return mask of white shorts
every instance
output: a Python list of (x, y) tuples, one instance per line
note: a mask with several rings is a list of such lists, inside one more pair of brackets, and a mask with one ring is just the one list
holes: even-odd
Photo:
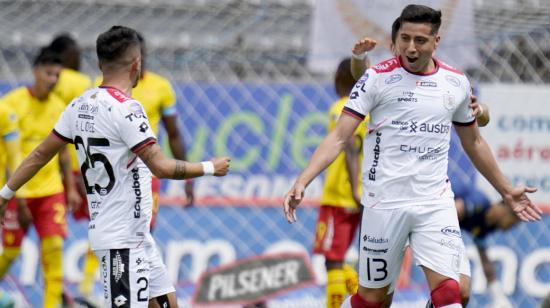
[(101, 273), (101, 279), (103, 284), (104, 292), (105, 307), (148, 307), (148, 303), (150, 299), (169, 293), (176, 292), (169, 279), (165, 266), (157, 250), (155, 245), (143, 247), (128, 249), (121, 249), (99, 250), (93, 251), (100, 261)]
[[(440, 204), (408, 206), (403, 208), (389, 209), (364, 208), (361, 227), (359, 267), (359, 282), (361, 286), (372, 288), (380, 288), (393, 284), (399, 275), (403, 258), (405, 244), (409, 241), (415, 263), (426, 267), (454, 280), (459, 281), (459, 272), (467, 270), (460, 267), (467, 265), (463, 261), (465, 252), (453, 199), (442, 200)], [(469, 273), (469, 262), (467, 264)]]

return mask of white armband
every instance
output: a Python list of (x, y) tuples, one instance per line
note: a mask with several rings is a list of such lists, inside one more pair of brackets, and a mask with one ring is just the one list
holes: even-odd
[(6, 200), (10, 200), (15, 195), (15, 191), (11, 190), (6, 184), (0, 191), (0, 197)]
[(201, 162), (204, 174), (205, 175), (213, 175), (215, 170), (214, 165), (212, 161), (205, 161)]

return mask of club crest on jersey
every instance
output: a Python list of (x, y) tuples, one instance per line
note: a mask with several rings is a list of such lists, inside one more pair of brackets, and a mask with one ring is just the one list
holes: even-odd
[(455, 98), (453, 95), (449, 94), (445, 94), (444, 96), (443, 94), (443, 101), (444, 107), (448, 110), (452, 110), (456, 107), (456, 103)]
[(402, 75), (398, 74), (393, 74), (385, 80), (385, 83), (388, 84), (392, 84), (400, 81), (401, 79), (402, 81)]
[(454, 76), (450, 75), (446, 75), (445, 78), (448, 83), (456, 87), (459, 87), (460, 85), (460, 80)]

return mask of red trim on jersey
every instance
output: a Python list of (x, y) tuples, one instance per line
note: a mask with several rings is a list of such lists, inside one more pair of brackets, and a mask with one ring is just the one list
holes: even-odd
[(390, 72), (397, 68), (401, 67), (401, 64), (397, 56), (393, 58), (389, 59), (381, 62), (372, 67), (373, 70), (378, 73), (386, 72)]
[(128, 96), (122, 91), (114, 87), (101, 85), (103, 86), (99, 86), (99, 88), (106, 89), (109, 94), (114, 98), (121, 103), (125, 103), (124, 102), (132, 99), (132, 98)]
[(436, 60), (436, 63), (443, 69), (456, 73), (460, 75), (465, 75), (464, 73), (453, 67), (439, 60)]
[(348, 107), (344, 107), (342, 111), (342, 113), (345, 113), (349, 115), (362, 121), (365, 119), (365, 115), (363, 115), (360, 113)]
[(465, 122), (467, 123), (453, 121), (452, 123), (455, 125), (460, 126), (470, 126), (477, 122), (475, 121), (478, 119), (474, 118), (475, 119), (470, 122)]
[(137, 153), (138, 152), (142, 149), (148, 145), (155, 143), (156, 143), (156, 139), (153, 137), (148, 137), (148, 138), (140, 142), (131, 148), (131, 150), (133, 153)]
[(54, 129), (52, 129), (52, 133), (57, 137), (63, 141), (69, 143), (73, 144), (73, 140), (71, 140), (71, 139), (64, 136), (58, 132)]
[(128, 168), (137, 160), (137, 156), (136, 156), (130, 160), (127, 165), (126, 168)]
[(439, 66), (439, 61), (434, 58), (432, 58), (433, 60), (435, 65), (434, 70), (426, 73), (421, 73), (409, 71), (406, 67), (402, 65), (402, 62), (400, 57), (397, 57), (398, 62), (399, 60), (399, 65), (406, 71), (411, 74), (421, 76), (427, 76), (436, 74), (438, 72), (440, 65)]

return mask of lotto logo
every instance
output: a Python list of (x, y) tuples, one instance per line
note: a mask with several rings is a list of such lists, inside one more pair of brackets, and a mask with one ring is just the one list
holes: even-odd
[(120, 295), (116, 297), (113, 302), (114, 302), (115, 306), (119, 307), (123, 305), (127, 302), (127, 298), (122, 295)]

